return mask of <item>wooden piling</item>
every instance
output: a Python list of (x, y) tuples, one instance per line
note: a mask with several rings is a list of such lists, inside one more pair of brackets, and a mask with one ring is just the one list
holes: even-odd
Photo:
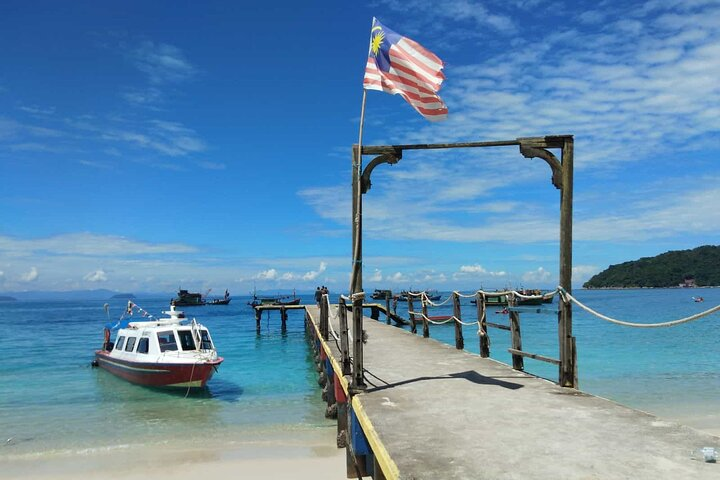
[(286, 334), (287, 330), (287, 322), (288, 316), (287, 311), (285, 307), (281, 307), (280, 311), (281, 319), (281, 332)]
[(256, 330), (258, 334), (261, 332), (261, 323), (262, 311), (258, 309), (255, 309)]
[(480, 356), (487, 359), (490, 355), (490, 345), (488, 328), (486, 314), (486, 307), (484, 295), (480, 293), (476, 293), (477, 317), (480, 327), (479, 346)]
[(411, 333), (415, 334), (417, 333), (416, 322), (415, 318), (413, 300), (413, 296), (408, 294), (407, 300), (408, 306), (408, 312), (411, 324)]
[(430, 338), (429, 325), (428, 316), (427, 301), (427, 297), (421, 294), (420, 298), (422, 303), (423, 325), (423, 338)]
[[(519, 312), (511, 308), (509, 312), (509, 317), (511, 336), (511, 343), (512, 347), (511, 350), (522, 351), (522, 346), (520, 326), (519, 320), (520, 316)], [(524, 371), (524, 361), (523, 356), (512, 352), (513, 369), (521, 371)], [(511, 294), (508, 299), (509, 301), (509, 307), (514, 307), (517, 302), (515, 295)]]
[(390, 302), (390, 295), (387, 291), (385, 295), (386, 319), (386, 324), (390, 325), (391, 323)]
[(464, 349), (464, 342), (462, 326), (461, 319), (461, 315), (460, 298), (458, 292), (453, 292), (453, 314), (455, 318), (455, 343), (456, 349), (460, 350)]

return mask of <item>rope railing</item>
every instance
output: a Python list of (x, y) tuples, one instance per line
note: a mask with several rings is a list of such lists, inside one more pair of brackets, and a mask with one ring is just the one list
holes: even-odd
[(608, 322), (624, 326), (639, 328), (657, 328), (670, 327), (690, 322), (707, 316), (720, 310), (720, 304), (703, 312), (676, 320), (656, 323), (639, 323), (620, 320), (604, 315), (592, 309), (575, 298), (561, 287), (557, 287), (561, 297), (565, 303), (572, 302), (584, 310), (593, 315)]

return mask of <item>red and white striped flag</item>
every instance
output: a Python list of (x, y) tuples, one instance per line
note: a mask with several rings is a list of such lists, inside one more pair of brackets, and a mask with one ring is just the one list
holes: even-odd
[(371, 33), (370, 49), (363, 84), (365, 89), (383, 91), (388, 93), (401, 95), (413, 108), (430, 121), (439, 121), (447, 118), (448, 109), (436, 92), (440, 89), (442, 83), (445, 78), (441, 71), (444, 66), (442, 60), (416, 42), (387, 28), (374, 17)]

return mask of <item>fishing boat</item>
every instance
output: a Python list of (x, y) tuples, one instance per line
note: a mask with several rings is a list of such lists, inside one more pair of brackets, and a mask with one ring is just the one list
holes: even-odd
[[(432, 301), (436, 301), (441, 299), (442, 295), (433, 290), (428, 290), (424, 292), (426, 295), (428, 300)], [(404, 302), (408, 302), (408, 297), (410, 292), (404, 290), (397, 296), (398, 301)], [(412, 292), (417, 299), (419, 299), (418, 295), (422, 292)]]
[(207, 305), (227, 305), (230, 303), (231, 299), (229, 293), (230, 292), (226, 289), (224, 296), (222, 299), (217, 298), (211, 300), (207, 302)]
[(301, 298), (296, 296), (293, 290), (293, 295), (266, 297), (258, 297), (254, 292), (252, 301), (247, 303), (252, 307), (263, 305), (281, 305), (279, 306), (299, 305), (301, 301)]
[(387, 298), (391, 298), (393, 297), (392, 292), (391, 290), (381, 289), (375, 289), (373, 293), (371, 294), (371, 298), (378, 300), (383, 300)]
[[(193, 319), (189, 320), (183, 312), (175, 309), (175, 305), (171, 305), (169, 311), (163, 311), (166, 317), (156, 318), (133, 303), (129, 301), (127, 309), (121, 318), (114, 324), (107, 324), (104, 331), (104, 342), (102, 348), (96, 351), (93, 364), (117, 376), (135, 384), (154, 387), (167, 387), (200, 388), (205, 387), (223, 360), (217, 353), (208, 329)], [(117, 332), (114, 341), (110, 341), (113, 330)], [(133, 313), (140, 314), (136, 318)]]
[(192, 293), (187, 290), (183, 289), (179, 289), (177, 296), (171, 300), (171, 304), (178, 307), (185, 306), (183, 307), (192, 306), (201, 306), (207, 304), (202, 294), (198, 293)]

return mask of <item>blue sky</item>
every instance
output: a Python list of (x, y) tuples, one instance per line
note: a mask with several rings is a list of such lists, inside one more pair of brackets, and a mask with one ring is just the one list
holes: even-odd
[[(364, 141), (365, 145), (501, 140), (556, 134), (575, 135), (574, 285), (578, 285), (610, 264), (718, 242), (720, 193), (717, 154), (720, 136), (720, 2), (699, 0), (567, 2), (538, 0), (482, 1), (379, 0), (371, 2), (6, 2), (0, 4), (0, 209), (0, 291), (106, 288), (122, 291), (172, 291), (181, 285), (195, 291), (306, 290), (323, 283), (335, 291), (347, 291), (350, 266), (350, 148), (357, 141), (363, 76), (372, 16), (428, 48), (444, 60), (446, 80), (440, 92), (450, 111), (448, 121), (429, 124), (398, 96), (368, 91)], [(397, 165), (377, 167), (364, 202), (364, 283), (367, 288), (435, 288), (443, 290), (557, 285), (558, 268), (559, 194), (551, 185), (549, 167), (539, 159), (524, 159), (514, 147), (407, 153)]]

